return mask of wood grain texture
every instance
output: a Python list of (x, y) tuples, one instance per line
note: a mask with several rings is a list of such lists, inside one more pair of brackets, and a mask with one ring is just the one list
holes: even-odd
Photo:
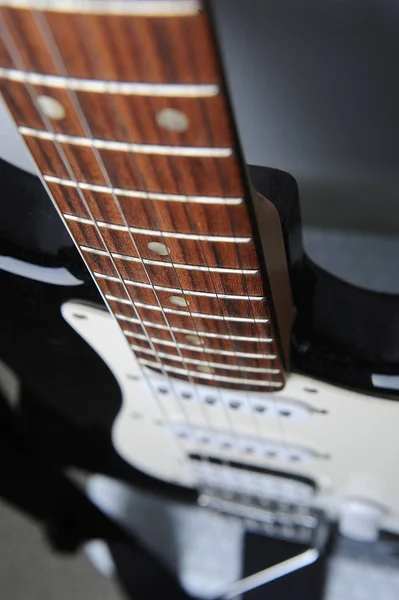
[[(160, 360), (164, 365), (196, 372), (196, 361), (218, 363), (212, 374), (245, 379), (251, 383), (235, 384), (190, 376), (194, 382), (238, 389), (269, 391), (258, 382), (269, 382), (272, 392), (283, 386), (284, 379), (267, 282), (261, 268), (248, 206), (249, 191), (234, 143), (235, 137), (210, 23), (206, 14), (185, 18), (150, 18), (40, 13), (24, 10), (0, 9), (5, 34), (0, 45), (0, 66), (38, 73), (96, 80), (166, 84), (219, 84), (220, 90), (216, 96), (168, 98), (160, 96), (83, 92), (0, 80), (1, 90), (17, 124), (37, 130), (111, 141), (202, 148), (232, 148), (233, 154), (221, 158), (161, 155), (86, 147), (25, 136), (25, 140), (42, 174), (69, 181), (71, 185), (50, 181), (47, 186), (100, 289), (130, 343), (143, 350), (136, 352), (140, 359), (159, 361), (159, 352), (168, 355)], [(187, 119), (187, 128), (179, 132), (170, 131), (157, 123), (159, 112), (166, 107), (183, 112)], [(58, 101), (66, 113), (62, 119), (50, 119), (41, 113), (37, 98), (44, 95)], [(169, 254), (160, 256), (147, 246), (151, 242), (164, 243)], [(105, 186), (107, 193), (84, 188), (78, 183)], [(156, 194), (175, 194), (178, 201), (151, 198)], [(184, 299), (187, 306), (179, 308), (170, 299), (176, 295)], [(219, 198), (221, 203), (210, 204), (198, 201), (198, 197)], [(88, 223), (71, 220), (70, 216), (87, 219)], [(230, 241), (220, 241), (210, 236), (226, 236)], [(197, 235), (207, 236), (206, 240), (190, 239)], [(130, 197), (127, 192), (137, 193), (144, 197)], [(219, 295), (241, 296), (223, 299)], [(198, 332), (219, 337), (201, 336)], [(238, 243), (236, 237), (247, 238)]]
[[(272, 342), (265, 342), (259, 341), (256, 337), (252, 342), (229, 339), (229, 335), (225, 335), (227, 339), (223, 339), (210, 337), (201, 337), (201, 344), (198, 348), (208, 348), (218, 351), (235, 352), (259, 354), (263, 354), (274, 357)], [(146, 326), (146, 330), (152, 340), (162, 340), (168, 342), (176, 342), (180, 344), (190, 344), (186, 334), (176, 330), (168, 331), (163, 331), (150, 324)], [(139, 324), (132, 323), (127, 321), (119, 321), (124, 331), (130, 332), (134, 335), (142, 335), (144, 332), (143, 327)], [(149, 343), (135, 337), (134, 343), (140, 345)], [(160, 350), (165, 347), (161, 344), (158, 346), (154, 341), (154, 345)], [(262, 335), (265, 335), (265, 328), (267, 333), (267, 328), (262, 327)], [(196, 334), (202, 331), (199, 328), (195, 331), (191, 332)], [(211, 333), (208, 327), (206, 333)], [(226, 334), (226, 331), (223, 327), (223, 333)], [(217, 325), (213, 328), (217, 329)], [(192, 323), (190, 330), (192, 330)]]
[[(138, 81), (160, 83), (217, 83), (220, 79), (217, 56), (215, 52), (210, 24), (206, 14), (188, 18), (139, 18), (116, 15), (80, 15), (53, 13), (45, 13), (47, 22), (63, 60), (68, 67), (68, 75), (73, 77), (114, 81)], [(2, 8), (2, 16), (15, 41), (27, 71), (56, 75), (60, 74), (50, 49), (42, 41), (43, 33), (33, 11)]]
[[(90, 92), (76, 92), (77, 100), (83, 111), (90, 129), (94, 138), (139, 143), (190, 146), (203, 146), (230, 147), (233, 143), (225, 106), (225, 99), (222, 94), (216, 96), (203, 98), (168, 98), (145, 96), (131, 96), (119, 94), (102, 94)], [(45, 129), (45, 123), (39, 109), (23, 83), (11, 81), (4, 85), (0, 82), (0, 88), (8, 105), (13, 107), (14, 118), (17, 124), (33, 127), (37, 129)], [(68, 90), (51, 88), (51, 96), (61, 103), (65, 111), (65, 118), (53, 122), (54, 132), (80, 136), (85, 136), (82, 124), (75, 111)], [(185, 131), (179, 132), (170, 131), (157, 125), (157, 114), (166, 107), (184, 112), (188, 120), (189, 126)], [(34, 87), (38, 96), (49, 94), (49, 88), (38, 85)]]
[[(121, 208), (121, 212), (114, 201), (112, 195), (95, 192), (90, 192), (86, 190), (84, 195), (96, 220), (121, 225), (128, 225), (144, 229), (159, 230), (167, 232), (227, 236), (235, 237), (240, 236), (251, 238), (252, 233), (245, 204), (234, 206), (200, 204), (185, 202), (148, 201), (148, 199), (127, 198), (116, 195)], [(82, 202), (74, 189), (69, 188), (76, 196), (77, 203), (81, 206)], [(72, 194), (69, 192), (70, 204)]]
[(248, 317), (261, 318), (265, 316), (264, 306), (262, 302), (253, 302), (250, 308), (248, 300), (227, 299), (218, 297), (213, 298), (198, 296), (194, 296), (181, 292), (180, 287), (175, 291), (165, 291), (146, 288), (141, 287), (127, 283), (126, 287), (123, 284), (99, 278), (97, 282), (101, 289), (105, 288), (112, 283), (114, 291), (113, 295), (121, 298), (125, 297), (125, 291), (127, 287), (128, 296), (134, 301), (156, 307), (160, 305), (168, 309), (176, 309), (176, 307), (170, 299), (171, 298), (179, 297), (187, 303), (187, 307), (182, 310), (209, 315), (225, 315), (239, 317)]

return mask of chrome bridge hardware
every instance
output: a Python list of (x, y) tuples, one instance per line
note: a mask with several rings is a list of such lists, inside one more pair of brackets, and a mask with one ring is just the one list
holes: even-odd
[(317, 548), (309, 548), (309, 549), (287, 560), (265, 569), (238, 581), (232, 584), (220, 598), (220, 600), (232, 600), (238, 597), (242, 594), (289, 574), (313, 563), (320, 557), (321, 553)]
[(329, 525), (323, 511), (307, 507), (275, 501), (266, 502), (258, 498), (244, 496), (240, 494), (230, 494), (226, 498), (226, 491), (214, 488), (205, 490), (198, 498), (199, 505), (220, 512), (242, 518), (246, 529), (251, 532), (262, 534), (272, 537), (285, 539), (289, 541), (302, 544), (305, 548), (302, 552), (291, 558), (235, 582), (220, 596), (220, 600), (229, 600), (258, 587), (289, 574), (313, 563), (318, 559), (324, 550), (329, 534)]
[(314, 497), (316, 487), (314, 481), (305, 477), (247, 464), (231, 461), (224, 461), (208, 455), (191, 454), (189, 458), (197, 480), (198, 490), (220, 490), (220, 495), (224, 498), (229, 498), (235, 495), (239, 498), (257, 498), (262, 506), (271, 501), (276, 501), (285, 505), (301, 505), (305, 507), (311, 505)]
[(205, 489), (198, 499), (198, 505), (226, 514), (242, 518), (247, 531), (302, 544), (310, 544), (323, 517), (323, 512), (303, 505), (296, 505), (280, 501), (266, 500), (253, 496), (247, 496), (240, 493), (232, 494), (220, 489)]

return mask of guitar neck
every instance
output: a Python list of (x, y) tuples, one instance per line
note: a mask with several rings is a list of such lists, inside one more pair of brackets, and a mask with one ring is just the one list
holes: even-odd
[(37, 165), (44, 182), (110, 311), (114, 316), (142, 366), (197, 383), (257, 391), (274, 391), (284, 386), (284, 345), (275, 316), (279, 309), (272, 294), (271, 275), (262, 256), (261, 238), (253, 216), (252, 194), (241, 157), (209, 15), (199, 1), (188, 0), (126, 2), (95, 0), (90, 2), (30, 0), (24, 1), (0, 1), (0, 90)]

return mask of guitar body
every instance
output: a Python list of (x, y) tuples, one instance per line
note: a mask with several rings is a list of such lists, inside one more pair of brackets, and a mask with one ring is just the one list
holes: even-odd
[[(393, 374), (394, 370), (383, 353), (373, 365), (369, 356), (344, 361), (334, 338), (343, 321), (351, 322), (344, 309), (334, 311), (327, 332), (317, 330), (314, 317), (300, 331), (306, 343), (306, 353), (299, 343), (293, 344), (293, 363), (302, 370), (290, 376), (283, 393), (259, 394), (220, 391), (210, 394), (206, 386), (201, 386), (199, 400), (182, 381), (171, 387), (170, 382), (150, 373), (144, 378), (138, 365), (132, 361), (130, 348), (90, 282), (81, 284), (87, 276), (74, 249), (38, 180), (3, 162), (3, 187), (1, 211), (7, 212), (10, 225), (3, 232), (2, 255), (11, 255), (19, 260), (52, 268), (65, 268), (77, 278), (78, 286), (61, 287), (3, 273), (8, 292), (2, 299), (2, 312), (9, 315), (9, 335), (3, 331), (1, 358), (15, 370), (50, 411), (61, 412), (73, 428), (97, 426), (107, 459), (98, 469), (108, 468), (128, 479), (139, 470), (155, 480), (190, 488), (196, 487), (188, 457), (203, 452), (229, 462), (263, 470), (266, 481), (254, 482), (267, 488), (277, 483), (269, 478), (275, 474), (290, 484), (293, 503), (302, 494), (307, 503), (326, 512), (331, 519), (337, 519), (345, 498), (365, 498), (383, 510), (384, 529), (399, 533), (399, 515), (395, 505), (399, 490), (396, 478), (392, 477), (399, 445), (395, 430), (399, 407), (392, 392), (385, 390), (385, 398), (372, 391), (372, 371)], [(392, 316), (382, 309), (387, 297), (349, 286), (315, 267), (305, 258), (295, 233), (300, 226), (295, 183), (287, 176), (284, 180), (289, 191), (278, 207), (280, 214), (290, 216), (283, 222), (292, 276), (307, 306), (315, 289), (318, 297), (336, 296), (343, 288), (354, 312), (360, 294), (363, 298), (357, 318), (365, 323), (370, 310), (392, 322)], [(79, 456), (78, 462), (93, 461), (93, 448), (84, 443), (72, 449), (65, 428), (63, 453)], [(270, 182), (284, 174), (253, 168), (253, 178), (270, 197)], [(21, 231), (16, 224), (25, 202), (37, 207)], [(35, 352), (36, 330), (32, 330), (32, 319), (41, 329), (42, 350)], [(37, 424), (34, 434), (47, 443), (46, 426)], [(154, 402), (150, 387), (162, 388), (161, 403)], [(77, 337), (69, 332), (63, 319), (94, 351), (87, 350)], [(31, 310), (21, 319), (26, 297), (30, 297)], [(114, 454), (114, 449), (134, 470), (130, 473)], [(95, 357), (95, 351), (115, 378), (117, 385)], [(389, 329), (380, 323), (373, 331), (380, 336)], [(309, 279), (313, 282), (305, 299), (304, 290)], [(8, 211), (11, 192), (14, 196), (13, 211)], [(184, 401), (184, 416), (175, 395)], [(98, 381), (95, 394), (91, 383), (94, 378)], [(178, 427), (186, 419), (191, 427)], [(205, 466), (198, 461), (198, 473)], [(303, 481), (311, 482), (311, 486), (301, 486)], [(21, 358), (21, 345), (27, 354)], [(215, 477), (221, 477), (215, 466)], [(238, 474), (232, 468), (231, 478)], [(338, 387), (343, 381), (346, 388)]]
[[(252, 493), (263, 489), (265, 496), (273, 497), (273, 486), (287, 484), (286, 501), (304, 501), (314, 507), (324, 509), (331, 519), (336, 519), (346, 498), (367, 498), (368, 502), (384, 508), (384, 527), (399, 533), (399, 516), (396, 509), (399, 486), (397, 479), (389, 475), (394, 471), (399, 448), (399, 442), (395, 434), (399, 403), (350, 391), (301, 375), (291, 374), (283, 394), (255, 395), (234, 393), (214, 394), (214, 401), (205, 385), (199, 392), (200, 400), (196, 398), (185, 384), (173, 388), (162, 377), (154, 376), (143, 377), (138, 365), (131, 362), (129, 348), (109, 314), (104, 310), (72, 300), (62, 306), (62, 312), (66, 321), (101, 357), (110, 369), (121, 389), (122, 405), (112, 428), (113, 446), (129, 464), (158, 479), (188, 487), (195, 487), (189, 457), (199, 454), (214, 456), (228, 463), (246, 465), (241, 482), (238, 470), (215, 464), (213, 475), (215, 482), (222, 477), (229, 489)], [(211, 469), (206, 462), (198, 461), (196, 475), (205, 479)], [(182, 424), (181, 411), (175, 395), (185, 400), (185, 418), (190, 425)], [(162, 389), (162, 404), (154, 402), (150, 387)], [(253, 415), (260, 407), (265, 409), (254, 423)], [(304, 479), (315, 483), (315, 487), (302, 485)], [(159, 436), (160, 427), (168, 431), (168, 435)], [(249, 485), (246, 480), (252, 471), (254, 480)], [(226, 423), (226, 411), (231, 412), (231, 421)]]

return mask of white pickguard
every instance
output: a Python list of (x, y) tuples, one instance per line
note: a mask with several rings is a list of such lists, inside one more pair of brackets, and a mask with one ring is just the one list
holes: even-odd
[[(383, 528), (399, 533), (399, 479), (396, 474), (399, 455), (399, 403), (351, 392), (295, 374), (289, 375), (284, 391), (271, 394), (243, 394), (224, 390), (216, 391), (206, 386), (196, 386), (197, 390), (184, 382), (166, 380), (148, 370), (144, 375), (123, 335), (111, 315), (105, 311), (80, 302), (68, 302), (61, 307), (64, 318), (76, 331), (102, 358), (117, 379), (122, 392), (122, 407), (113, 425), (112, 437), (115, 448), (125, 460), (146, 473), (163, 480), (194, 488), (198, 482), (187, 453), (197, 453), (312, 478), (319, 487), (311, 505), (323, 508), (334, 519), (344, 499), (355, 498), (378, 504), (384, 509)], [(262, 402), (266, 410), (258, 412)], [(210, 396), (214, 397), (212, 405), (208, 403)]]

